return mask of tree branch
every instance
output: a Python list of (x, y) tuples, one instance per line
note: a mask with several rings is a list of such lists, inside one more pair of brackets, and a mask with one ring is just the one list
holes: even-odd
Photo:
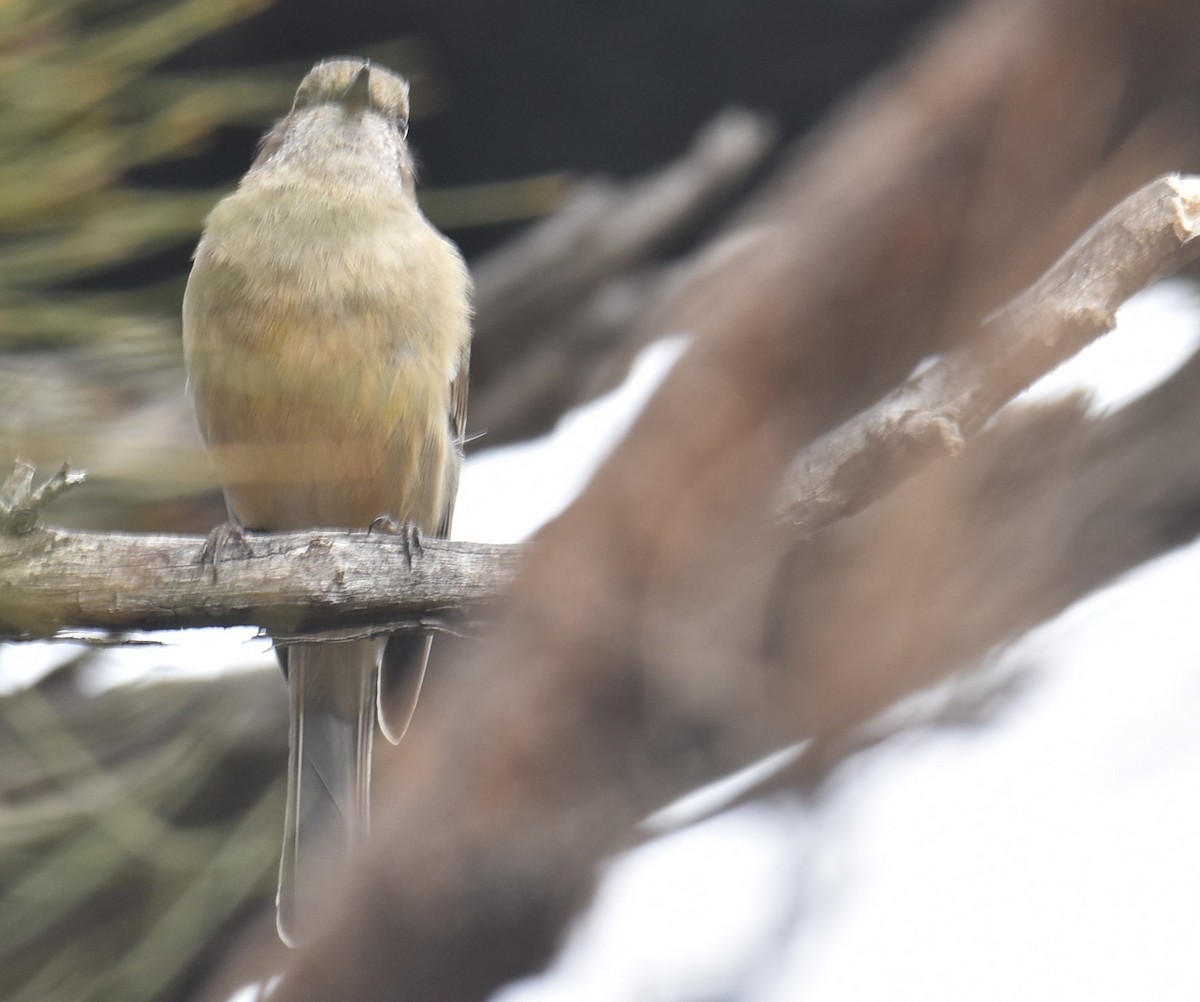
[(666, 239), (682, 226), (695, 221), (698, 211), (739, 181), (761, 160), (774, 141), (774, 131), (762, 117), (737, 108), (715, 117), (696, 137), (686, 155), (656, 172), (627, 185), (596, 179), (580, 184), (564, 207), (473, 267), (480, 312), (477, 339), (472, 356), (472, 371), (486, 382), (515, 355), (523, 355), (531, 342), (549, 337), (548, 322), (570, 315), (610, 279), (646, 258)]
[(515, 577), (521, 550), (519, 546), (463, 543), (424, 538), (410, 560), (402, 538), (378, 533), (327, 531), (245, 535), (245, 549), (230, 543), (213, 563), (202, 560), (206, 539), (195, 536), (143, 536), (38, 529), (18, 537), (0, 535), (0, 631), (23, 638), (51, 636), (61, 629), (144, 630), (215, 626), (258, 625), (279, 635), (339, 627), (370, 626), (372, 632), (407, 628), (444, 626), (448, 619), (476, 615)]
[(764, 117), (742, 109), (728, 109), (707, 123), (679, 159), (648, 175), (627, 182), (593, 179), (581, 182), (558, 211), (473, 265), (478, 315), (471, 362), (471, 427), (482, 431), (488, 447), (545, 431), (563, 411), (600, 391), (594, 365), (602, 359), (610, 382), (637, 349), (633, 319), (662, 291), (656, 282), (637, 281), (636, 268), (645, 268), (666, 241), (686, 227), (693, 226), (759, 164), (775, 143), (775, 130)]
[(795, 462), (779, 495), (784, 517), (811, 533), (841, 516), (859, 511), (937, 456), (954, 456), (1007, 401), (1113, 327), (1117, 308), (1137, 292), (1182, 268), (1200, 254), (1200, 177), (1169, 175), (1149, 183), (1113, 208), (1071, 247), (1034, 285), (988, 319), (981, 333), (906, 382), (865, 412), (813, 443)]
[(18, 459), (9, 475), (0, 487), (0, 534), (21, 535), (32, 531), (38, 521), (41, 509), (52, 502), (58, 496), (83, 482), (85, 478), (83, 474), (71, 472), (66, 464), (37, 488), (32, 487), (36, 467)]

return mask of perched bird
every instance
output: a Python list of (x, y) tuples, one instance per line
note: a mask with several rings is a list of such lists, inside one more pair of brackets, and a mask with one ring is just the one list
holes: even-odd
[[(234, 525), (257, 531), (370, 526), (381, 514), (437, 537), (449, 532), (462, 457), (471, 325), (469, 276), (458, 249), (432, 226), (416, 205), (413, 159), (407, 146), (408, 84), (403, 78), (364, 59), (335, 59), (317, 63), (299, 85), (291, 111), (264, 136), (256, 159), (235, 192), (221, 201), (207, 218), (183, 300), (183, 333), (190, 395)], [(385, 639), (293, 644), (278, 650), (288, 687), (291, 724), (287, 806), (277, 905), (279, 935), (291, 945), (313, 930), (328, 890), (321, 861), (352, 850), (368, 825), (371, 750), (376, 714), (388, 739), (398, 741), (408, 725), (425, 669), (430, 639), (420, 634), (395, 634)]]

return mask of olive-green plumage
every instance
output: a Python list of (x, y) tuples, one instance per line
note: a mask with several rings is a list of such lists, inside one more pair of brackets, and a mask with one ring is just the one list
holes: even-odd
[[(382, 513), (438, 536), (449, 531), (462, 454), (470, 335), (470, 282), (460, 254), (424, 217), (416, 204), (412, 163), (406, 141), (409, 85), (397, 75), (358, 58), (319, 62), (301, 83), (291, 112), (266, 135), (257, 159), (236, 190), (213, 209), (197, 249), (182, 308), (190, 394), (234, 523), (257, 530), (368, 526)], [(367, 827), (370, 758), (382, 657), (388, 700), (378, 713), (386, 735), (397, 740), (406, 728), (423, 676), (429, 641), (421, 636), (397, 635), (383, 641), (291, 645), (283, 654), (292, 714), (289, 795), (279, 895), (279, 932), (290, 943), (308, 934), (322, 899), (321, 862), (338, 843), (348, 852)]]

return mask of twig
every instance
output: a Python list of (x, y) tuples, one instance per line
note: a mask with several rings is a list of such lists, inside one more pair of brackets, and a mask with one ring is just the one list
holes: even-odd
[(782, 515), (808, 532), (860, 510), (939, 455), (957, 455), (968, 441), (1008, 400), (1114, 326), (1116, 309), (1135, 293), (1200, 257), (1200, 176), (1167, 175), (1149, 183), (1118, 204), (1080, 238), (1033, 286), (987, 320), (980, 339), (964, 344), (883, 398), (879, 403), (818, 440), (797, 459), (779, 495)]
[(0, 533), (20, 536), (31, 532), (37, 524), (41, 509), (67, 490), (84, 482), (87, 476), (81, 472), (71, 473), (66, 463), (38, 488), (33, 488), (34, 465), (17, 459), (13, 469), (0, 488)]

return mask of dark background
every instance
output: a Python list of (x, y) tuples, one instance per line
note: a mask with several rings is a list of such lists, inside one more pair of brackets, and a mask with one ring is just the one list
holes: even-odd
[[(308, 62), (334, 55), (357, 55), (399, 38), (418, 43), (433, 72), (435, 99), (415, 88), (412, 139), (422, 166), (422, 186), (440, 188), (562, 170), (629, 176), (677, 157), (700, 125), (725, 106), (740, 105), (772, 115), (785, 137), (801, 135), (848, 88), (897, 54), (940, 4), (925, 0), (592, 0), (413, 0), (404, 3), (379, 0), (280, 0), (261, 13), (205, 39), (173, 60), (171, 69), (238, 68), (280, 61)], [(225, 130), (207, 154), (190, 162), (158, 166), (145, 179), (166, 185), (201, 185), (234, 179), (247, 168), (260, 129)], [(508, 225), (464, 228), (452, 234), (469, 256), (495, 244), (513, 229)]]

